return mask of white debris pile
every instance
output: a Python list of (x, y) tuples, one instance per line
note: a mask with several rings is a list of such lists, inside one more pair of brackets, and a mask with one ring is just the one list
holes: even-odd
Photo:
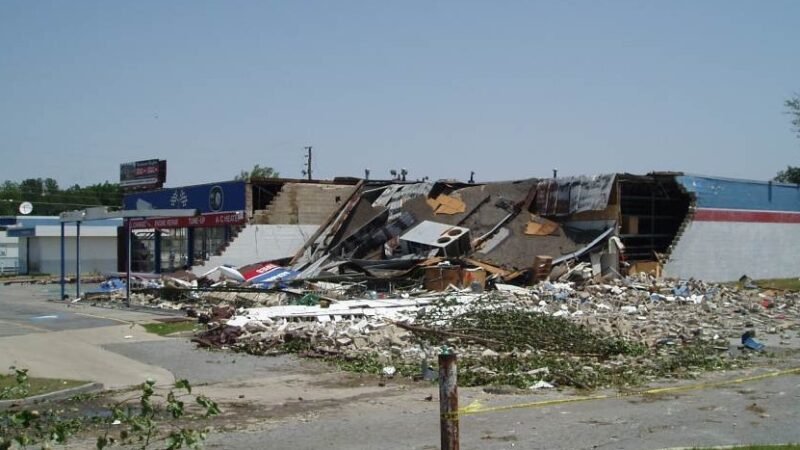
[(476, 294), (460, 294), (447, 297), (400, 298), (379, 300), (344, 300), (325, 306), (288, 305), (241, 309), (223, 325), (213, 328), (194, 340), (200, 344), (206, 346), (230, 345), (237, 349), (256, 354), (264, 354), (303, 350), (323, 354), (353, 356), (360, 353), (377, 353), (389, 359), (396, 358), (415, 360), (430, 350), (414, 344), (411, 340), (411, 333), (395, 325), (394, 322), (411, 323), (418, 311), (444, 299), (455, 305), (466, 305), (476, 300), (481, 296)]
[(363, 318), (357, 321), (353, 320), (338, 322), (289, 322), (282, 318), (278, 323), (268, 324), (262, 321), (249, 321), (240, 329), (244, 330), (232, 347), (251, 353), (260, 354), (281, 353), (289, 350), (310, 352), (320, 355), (354, 357), (360, 354), (377, 354), (387, 361), (396, 360), (417, 360), (430, 349), (424, 349), (414, 343), (410, 332), (400, 328), (389, 322), (379, 322)]
[[(563, 318), (593, 331), (653, 347), (663, 345), (677, 345), (700, 341), (721, 345), (731, 338), (738, 338), (747, 328), (765, 334), (779, 334), (788, 340), (800, 326), (800, 305), (797, 294), (710, 284), (694, 281), (683, 282), (656, 280), (645, 276), (577, 287), (572, 283), (542, 282), (531, 288), (497, 284), (496, 291), (479, 294), (457, 292), (443, 295), (386, 299), (339, 300), (333, 303), (312, 306), (284, 305), (240, 309), (222, 326), (210, 331), (203, 337), (205, 345), (220, 345), (219, 336), (225, 331), (224, 345), (232, 345), (238, 349), (259, 354), (285, 351), (287, 345), (297, 349), (325, 354), (350, 356), (368, 352), (409, 361), (427, 358), (432, 350), (413, 340), (410, 332), (393, 324), (398, 323), (413, 325), (416, 315), (436, 311), (444, 320), (461, 314), (467, 308), (510, 308)], [(485, 347), (469, 345), (470, 354), (481, 355)], [(425, 324), (436, 326), (436, 321)]]
[(599, 331), (651, 345), (660, 344), (671, 344), (699, 339), (708, 340), (739, 337), (745, 329), (754, 329), (767, 334), (779, 334), (786, 339), (791, 337), (790, 330), (800, 329), (800, 295), (794, 293), (705, 283), (700, 281), (679, 281), (657, 280), (644, 276), (613, 281), (609, 283), (588, 284), (576, 289), (572, 283), (556, 283), (544, 282), (530, 288), (502, 285), (497, 286), (499, 291), (514, 297), (519, 304), (530, 310), (568, 319)]

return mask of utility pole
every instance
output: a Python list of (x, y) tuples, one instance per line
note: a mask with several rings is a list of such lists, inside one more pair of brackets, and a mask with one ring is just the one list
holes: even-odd
[(306, 159), (307, 159), (306, 164), (306, 169), (305, 171), (307, 175), (308, 180), (312, 180), (312, 146), (308, 146), (304, 147), (307, 152)]
[(439, 389), (440, 411), (440, 428), (441, 450), (459, 450), (460, 446), (459, 420), (458, 413), (457, 364), (457, 357), (449, 348), (443, 347), (442, 351), (438, 357), (439, 367)]

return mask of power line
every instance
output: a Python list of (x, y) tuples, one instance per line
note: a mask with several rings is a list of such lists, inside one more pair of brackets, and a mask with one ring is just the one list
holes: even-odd
[[(89, 204), (69, 202), (52, 202), (34, 201), (30, 203), (36, 204), (49, 205), (59, 205), (82, 206), (91, 207), (100, 206), (117, 206), (119, 205), (97, 204)], [(19, 202), (22, 200), (14, 199), (0, 199), (0, 201), (10, 203), (14, 203)]]
[(6, 198), (17, 198), (32, 201), (31, 199), (44, 198), (42, 199), (55, 198), (78, 199), (96, 199), (100, 197), (109, 197), (109, 198), (122, 200), (123, 196), (119, 194), (103, 194), (83, 193), (77, 194), (61, 192), (57, 193), (42, 194), (22, 193), (17, 194), (5, 193), (4, 194), (0, 188), (0, 195), (6, 195)]

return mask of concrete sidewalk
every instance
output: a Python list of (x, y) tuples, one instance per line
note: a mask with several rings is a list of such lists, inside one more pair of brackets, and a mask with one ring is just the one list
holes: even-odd
[(102, 383), (106, 388), (118, 388), (140, 383), (149, 378), (155, 379), (158, 384), (171, 384), (175, 379), (168, 370), (141, 362), (104, 349), (103, 345), (119, 343), (142, 342), (166, 339), (146, 332), (140, 325), (123, 325), (20, 335), (0, 338), (0, 368), (13, 366), (29, 369), (31, 376), (84, 380)]
[(148, 333), (140, 326), (134, 323), (147, 322), (162, 317), (144, 312), (98, 308), (89, 305), (56, 303), (47, 301), (47, 296), (40, 286), (0, 286), (0, 369), (12, 366), (29, 369), (31, 376), (75, 379), (101, 383), (107, 388), (118, 388), (140, 383), (151, 377), (159, 383), (169, 384), (175, 379), (168, 370), (133, 359), (105, 349), (104, 345), (164, 340), (165, 338)]

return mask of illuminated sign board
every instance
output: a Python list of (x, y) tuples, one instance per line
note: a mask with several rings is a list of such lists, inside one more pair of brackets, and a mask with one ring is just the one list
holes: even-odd
[(128, 163), (124, 163), (120, 165), (120, 187), (127, 190), (156, 189), (161, 188), (166, 180), (166, 160), (151, 159), (147, 160)]

